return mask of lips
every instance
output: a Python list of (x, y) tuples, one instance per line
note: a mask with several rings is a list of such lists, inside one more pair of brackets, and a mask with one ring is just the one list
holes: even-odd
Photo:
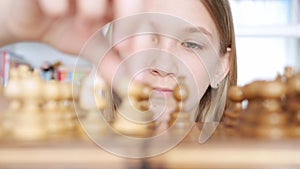
[(172, 93), (173, 91), (173, 89), (160, 87), (153, 87), (153, 90), (158, 92), (167, 93)]

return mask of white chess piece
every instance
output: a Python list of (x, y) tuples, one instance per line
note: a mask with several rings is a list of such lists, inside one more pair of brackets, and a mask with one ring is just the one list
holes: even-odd
[(105, 96), (104, 95), (106, 88), (104, 81), (99, 77), (93, 77), (89, 76), (83, 80), (83, 84), (81, 89), (80, 92), (79, 99), (79, 103), (80, 107), (86, 112), (82, 115), (84, 117), (79, 117), (79, 119), (81, 119), (82, 126), (88, 135), (92, 137), (100, 137), (106, 134), (107, 130), (107, 125), (103, 115), (103, 112), (105, 108), (106, 104)]
[(15, 119), (16, 113), (18, 113), (19, 112), (21, 108), (21, 104), (22, 104), (20, 99), (21, 99), (22, 90), (20, 87), (20, 76), (18, 71), (17, 68), (11, 68), (10, 71), (10, 77), (6, 87), (5, 87), (4, 91), (4, 95), (9, 101), (9, 106), (7, 112), (5, 112), (3, 119), (3, 124), (2, 122), (4, 133), (5, 131), (5, 135), (10, 136), (13, 129), (13, 125), (15, 124)]
[(43, 109), (45, 115), (46, 125), (48, 133), (52, 136), (61, 136), (63, 135), (65, 131), (65, 127), (64, 118), (63, 114), (59, 108), (59, 100), (61, 96), (61, 94), (60, 85), (58, 81), (52, 80), (45, 83), (43, 91), (44, 91), (43, 96), (44, 100), (44, 104)]
[(43, 82), (40, 77), (39, 71), (35, 70), (33, 73), (26, 71), (22, 73), (22, 77), (19, 88), (20, 87), (22, 91), (21, 99), (23, 100), (24, 104), (20, 113), (19, 111), (16, 119), (16, 123), (13, 130), (13, 136), (18, 139), (25, 140), (38, 140), (45, 139), (47, 135), (47, 131), (45, 127), (44, 118), (43, 113), (42, 115), (40, 104), (42, 99), (43, 87)]
[[(116, 117), (112, 127), (119, 133), (129, 136), (140, 137), (145, 137), (149, 136), (153, 134), (153, 129), (152, 131), (153, 125), (152, 121), (153, 119), (153, 113), (149, 112), (145, 107), (148, 107), (142, 102), (148, 101), (152, 90), (149, 86), (141, 84), (135, 82), (131, 84), (128, 91), (122, 93), (128, 93), (128, 95), (124, 95), (122, 99), (122, 103), (116, 113)], [(126, 89), (128, 88), (123, 88)]]

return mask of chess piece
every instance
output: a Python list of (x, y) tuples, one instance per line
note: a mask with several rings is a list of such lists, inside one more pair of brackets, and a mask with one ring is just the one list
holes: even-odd
[(151, 87), (147, 85), (138, 83), (139, 82), (133, 82), (129, 88), (128, 95), (126, 96), (125, 91), (123, 91), (125, 95), (122, 99), (122, 102), (116, 113), (116, 118), (112, 125), (114, 129), (118, 132), (127, 136), (142, 137), (146, 137), (153, 134), (152, 126), (153, 128), (153, 123), (151, 123), (153, 119), (153, 114), (148, 111), (148, 100), (152, 91)]
[(15, 125), (15, 120), (16, 114), (20, 111), (22, 103), (21, 100), (21, 96), (22, 90), (20, 87), (20, 83), (21, 81), (19, 72), (17, 68), (11, 68), (10, 71), (10, 77), (6, 87), (5, 87), (4, 91), (4, 95), (9, 101), (9, 106), (7, 112), (5, 112), (3, 119), (3, 128), (5, 135), (9, 137), (10, 136), (13, 129), (14, 123)]
[[(241, 115), (241, 122), (240, 131), (242, 136), (254, 138), (255, 136), (254, 128), (256, 128), (255, 126), (256, 118), (258, 118), (256, 114), (257, 111), (260, 111), (260, 107), (261, 99), (258, 98), (258, 91), (261, 86), (263, 82), (261, 81), (255, 81), (242, 87), (242, 91), (245, 99), (247, 102), (247, 106)], [(262, 116), (262, 114), (261, 114), (258, 116)]]
[(39, 70), (35, 70), (33, 73), (26, 70), (25, 72), (21, 66), (19, 70), (21, 73), (22, 78), (20, 82), (20, 88), (22, 92), (21, 97), (23, 104), (21, 110), (17, 113), (16, 117), (16, 121), (15, 125), (13, 129), (13, 135), (16, 139), (25, 140), (40, 140), (45, 139), (47, 135), (47, 131), (45, 126), (44, 117), (42, 113), (40, 104), (42, 99), (43, 87), (43, 82), (40, 78)]
[(47, 130), (51, 137), (60, 137), (64, 135), (65, 135), (65, 124), (64, 117), (61, 110), (60, 111), (59, 102), (60, 98), (63, 91), (61, 90), (59, 82), (55, 81), (56, 80), (52, 80), (45, 83), (44, 88), (43, 99), (44, 97), (44, 109), (43, 109), (45, 116)]
[(242, 135), (250, 137), (268, 139), (278, 139), (287, 138), (289, 134), (288, 122), (288, 114), (283, 111), (282, 98), (285, 94), (286, 90), (285, 85), (280, 81), (256, 81), (250, 84), (243, 87), (244, 98), (248, 100), (248, 104), (246, 110), (242, 113), (241, 124), (242, 124), (241, 129)]
[(73, 102), (72, 91), (72, 84), (68, 83), (62, 83), (64, 82), (60, 83), (60, 87), (61, 95), (59, 103), (60, 109), (60, 110), (62, 113), (65, 125), (65, 128), (67, 133), (72, 135), (75, 134), (75, 131), (78, 124), (77, 118)]
[(169, 123), (169, 127), (170, 129), (168, 133), (172, 136), (185, 136), (183, 141), (187, 141), (192, 140), (192, 135), (186, 135), (192, 125), (194, 121), (192, 120), (191, 113), (186, 111), (185, 110), (185, 102), (189, 96), (189, 92), (187, 87), (184, 82), (184, 78), (180, 78), (178, 79), (178, 83), (176, 86), (173, 91), (173, 96), (177, 103), (177, 106), (175, 110), (171, 115)]
[(291, 76), (290, 77), (287, 81), (287, 106), (286, 106), (288, 110), (292, 115), (292, 122), (293, 126), (291, 130), (291, 136), (294, 138), (300, 138), (300, 72), (297, 73)]
[(222, 121), (221, 125), (225, 126), (224, 127), (225, 135), (230, 136), (237, 136), (238, 134), (240, 120), (241, 112), (243, 111), (242, 104), (244, 97), (243, 92), (241, 87), (235, 86), (231, 86), (228, 91), (228, 100), (230, 103), (230, 105), (226, 109)]
[(240, 125), (239, 129), (242, 137), (248, 137), (253, 138), (254, 136), (255, 121), (256, 111), (260, 110), (259, 109), (258, 106), (260, 102), (261, 101), (257, 99), (258, 88), (262, 82), (260, 81), (255, 81), (242, 87), (242, 91), (244, 98), (247, 102), (247, 106), (243, 112), (241, 114), (240, 121)]
[(72, 135), (80, 136), (81, 135), (82, 137), (82, 131), (78, 116), (76, 106), (78, 105), (79, 101), (80, 86), (78, 84), (74, 83), (70, 84), (68, 84), (68, 98), (66, 101), (68, 113), (67, 111), (66, 115), (66, 119), (69, 119), (70, 124), (68, 128), (67, 126), (67, 131), (71, 132)]
[(82, 123), (82, 125), (87, 134), (93, 138), (98, 137), (100, 137), (106, 134), (107, 130), (107, 125), (105, 119), (103, 115), (103, 112), (107, 105), (105, 97), (105, 95), (107, 91), (107, 87), (102, 79), (98, 77), (93, 78), (89, 77), (87, 77), (87, 78), (83, 80), (83, 84), (81, 89), (80, 92), (79, 102), (80, 106), (83, 110), (85, 113), (81, 115), (79, 115)]

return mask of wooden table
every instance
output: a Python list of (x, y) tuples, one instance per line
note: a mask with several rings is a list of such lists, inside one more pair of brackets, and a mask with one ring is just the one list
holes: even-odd
[(28, 169), (39, 168), (53, 168), (57, 169), (64, 168), (80, 169), (101, 168), (170, 168), (196, 168), (270, 168), (300, 168), (300, 140), (265, 141), (259, 140), (213, 138), (204, 144), (196, 143), (197, 136), (193, 135), (188, 141), (183, 142), (171, 150), (161, 155), (144, 159), (131, 159), (119, 157), (105, 151), (90, 141), (84, 140), (66, 140), (58, 142), (54, 141), (38, 142), (22, 142), (0, 141), (0, 168), (7, 169), (23, 168)]

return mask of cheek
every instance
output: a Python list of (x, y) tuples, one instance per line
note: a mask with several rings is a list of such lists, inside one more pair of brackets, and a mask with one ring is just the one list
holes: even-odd
[(182, 52), (180, 56), (180, 60), (183, 64), (181, 65), (185, 67), (185, 68), (180, 69), (185, 71), (184, 73), (187, 78), (188, 78), (189, 82), (195, 84), (194, 86), (201, 90), (201, 92), (205, 91), (208, 86), (210, 83), (209, 76), (208, 72), (206, 68), (208, 66), (198, 57), (200, 56), (194, 56), (196, 55), (186, 52)]
[(153, 76), (150, 75), (149, 70), (145, 69), (147, 70), (144, 70), (140, 71), (132, 76), (132, 80), (138, 81), (144, 83), (152, 85), (151, 84), (155, 81), (155, 77), (154, 79)]
[(200, 101), (208, 87), (210, 83), (208, 74), (203, 63), (202, 63), (200, 59), (192, 59), (190, 56), (189, 59), (186, 59), (182, 61), (188, 70), (188, 72), (184, 72), (186, 79), (186, 83), (188, 87), (189, 96), (185, 103), (187, 112), (188, 111), (190, 111), (194, 108), (198, 107)]
[(192, 73), (193, 77), (195, 80), (199, 89), (206, 90), (206, 89), (210, 83), (208, 72), (205, 67), (203, 63), (200, 61), (196, 61), (192, 62), (190, 66)]

